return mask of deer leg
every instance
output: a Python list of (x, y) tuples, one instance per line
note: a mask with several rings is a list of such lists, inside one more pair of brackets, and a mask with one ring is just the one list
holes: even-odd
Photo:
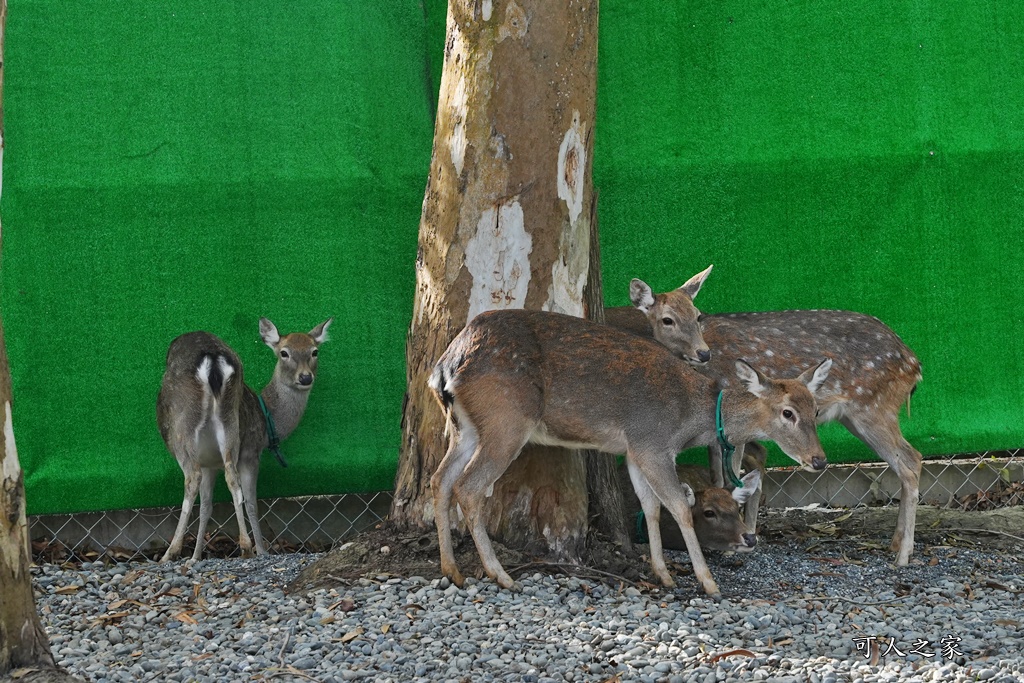
[(758, 469), (762, 471), (762, 476), (759, 480), (755, 493), (750, 497), (744, 505), (744, 522), (748, 533), (756, 534), (758, 514), (762, 496), (765, 466), (767, 455), (767, 451), (764, 446), (757, 442), (749, 442), (742, 447), (743, 451), (737, 449), (737, 462), (748, 466), (748, 472)]
[(908, 564), (913, 547), (922, 460), (921, 454), (906, 441), (901, 432), (896, 413), (880, 417), (873, 415), (868, 420), (858, 416), (842, 418), (841, 422), (894, 470), (900, 480), (901, 494), (896, 527), (890, 548), (897, 553), (896, 566), (904, 566)]
[(177, 558), (181, 551), (185, 534), (187, 530), (192, 508), (199, 489), (201, 475), (199, 465), (192, 460), (179, 458), (179, 462), (182, 466), (184, 477), (184, 497), (178, 524), (170, 545), (160, 561), (166, 562)]
[[(675, 453), (668, 453), (659, 455), (646, 454), (642, 456), (644, 465), (634, 462), (634, 456), (627, 454), (627, 462), (633, 463), (630, 469), (631, 477), (635, 466), (641, 469), (641, 473), (656, 496), (672, 515), (680, 528), (696, 577), (706, 594), (715, 598), (719, 597), (720, 593), (707, 565), (693, 527), (691, 504), (675, 470)], [(654, 562), (654, 549), (652, 545), (652, 565)], [(663, 557), (659, 557), (660, 563), (664, 563)]]
[(675, 583), (668, 571), (664, 560), (662, 540), (660, 532), (660, 520), (661, 504), (658, 498), (654, 493), (640, 469), (631, 458), (627, 458), (627, 467), (634, 490), (640, 502), (646, 522), (652, 570), (665, 587), (673, 587)]
[(267, 553), (261, 530), (257, 499), (258, 459), (254, 465), (243, 459), (237, 468), (243, 495), (245, 509), (248, 516), (254, 542), (256, 555), (262, 555)]
[(235, 459), (238, 452), (237, 448), (228, 448), (224, 454), (225, 478), (228, 488), (232, 496), (233, 504), (239, 532), (239, 544), (242, 556), (247, 557), (252, 556), (252, 542), (246, 528), (244, 512), (244, 497), (240, 484)]
[(717, 442), (708, 445), (709, 469), (712, 479), (712, 486), (720, 488), (724, 488), (725, 484), (725, 480), (723, 468), (723, 453), (721, 447)]
[(201, 473), (201, 480), (199, 490), (200, 506), (199, 521), (195, 549), (191, 561), (195, 562), (201, 559), (202, 553), (205, 546), (205, 536), (207, 525), (212, 514), (214, 485), (216, 480), (216, 470), (211, 468), (202, 468)]
[(467, 424), (452, 435), (448, 450), (438, 466), (431, 480), (434, 503), (434, 518), (438, 536), (442, 575), (449, 577), (454, 583), (461, 586), (465, 580), (458, 568), (453, 549), (450, 513), (455, 482), (464, 470), (477, 445), (477, 437), (475, 429)]
[(502, 587), (509, 589), (516, 587), (514, 581), (503, 568), (495, 553), (487, 531), (484, 511), (486, 498), (495, 483), (519, 454), (527, 439), (523, 436), (532, 432), (532, 427), (523, 428), (512, 419), (493, 427), (492, 433), (480, 434), (479, 444), (464, 471), (455, 481), (455, 494), (462, 506), (467, 525), (473, 537), (485, 573)]

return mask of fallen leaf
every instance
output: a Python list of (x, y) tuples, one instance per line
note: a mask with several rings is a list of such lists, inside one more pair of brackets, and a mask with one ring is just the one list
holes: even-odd
[(1000, 619), (996, 619), (994, 622), (996, 625), (1020, 627), (1022, 623), (1016, 620), (1002, 618)]
[(381, 628), (381, 632), (382, 634), (386, 634), (390, 631), (391, 625), (389, 624), (384, 624)]
[(736, 655), (751, 657), (756, 657), (755, 653), (746, 649), (736, 649), (728, 651), (713, 656), (709, 659), (709, 663), (715, 663), (724, 658)]
[(938, 565), (940, 561), (938, 557), (936, 556), (932, 556), (928, 563), (928, 566), (934, 566)]
[(362, 627), (356, 627), (342, 636), (340, 639), (340, 643), (347, 643), (353, 640), (362, 634), (363, 634), (364, 630)]
[(196, 625), (198, 623), (189, 613), (185, 612), (181, 612), (174, 615), (174, 618), (184, 623), (192, 625)]
[(81, 587), (77, 586), (65, 586), (55, 589), (54, 593), (58, 595), (71, 595), (77, 593)]

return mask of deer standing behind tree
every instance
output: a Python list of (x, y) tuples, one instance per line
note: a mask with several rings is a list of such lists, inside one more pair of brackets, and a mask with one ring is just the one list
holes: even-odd
[(259, 322), (261, 338), (279, 357), (272, 378), (259, 396), (244, 383), (242, 365), (236, 353), (215, 335), (202, 331), (183, 334), (172, 341), (167, 354), (166, 368), (157, 402), (157, 422), (162, 438), (185, 475), (185, 493), (177, 529), (162, 562), (179, 556), (197, 491), (200, 497), (200, 520), (192, 562), (201, 558), (206, 527), (212, 512), (216, 471), (224, 470), (239, 529), (239, 543), (243, 556), (251, 555), (252, 545), (243, 516), (243, 504), (250, 518), (257, 555), (266, 552), (259, 524), (256, 497), (260, 452), (286, 438), (297, 427), (306, 407), (318, 366), (318, 347), (327, 340), (330, 318), (307, 333), (294, 333), (281, 337), (274, 323), (263, 317)]
[[(897, 553), (896, 565), (906, 565), (912, 552), (922, 456), (903, 436), (899, 424), (900, 407), (907, 404), (921, 378), (921, 364), (913, 352), (890, 328), (873, 316), (838, 310), (793, 310), (768, 312), (705, 314), (696, 309), (693, 300), (711, 270), (711, 266), (678, 289), (657, 295), (641, 280), (632, 280), (630, 291), (635, 308), (626, 307), (605, 309), (608, 324), (656, 339), (702, 373), (727, 385), (734, 383), (730, 369), (737, 359), (745, 359), (775, 377), (795, 376), (808, 364), (828, 357), (834, 362), (828, 380), (815, 394), (818, 405), (818, 424), (837, 420), (891, 466), (901, 482), (899, 511), (891, 549)], [(710, 448), (711, 469), (717, 485), (722, 485), (721, 451), (714, 443)], [(738, 443), (733, 466), (737, 469), (742, 456), (742, 443)], [(707, 361), (694, 360), (703, 349), (711, 349)], [(748, 529), (756, 523), (756, 507), (752, 517), (748, 506)]]
[[(715, 441), (717, 386), (659, 344), (602, 324), (556, 313), (520, 310), (505, 310), (480, 313), (455, 338), (436, 364), (428, 382), (447, 415), (451, 445), (431, 478), (442, 573), (461, 585), (463, 578), (455, 560), (451, 535), (451, 508), (453, 496), (458, 501), (476, 545), (485, 573), (507, 589), (515, 585), (496, 557), (485, 525), (484, 498), (527, 442), (626, 454), (627, 467), (646, 516), (653, 572), (666, 587), (674, 585), (663, 556), (659, 530), (660, 508), (665, 505), (679, 525), (697, 578), (706, 594), (718, 596), (718, 588), (708, 569), (694, 531), (689, 495), (675, 475), (675, 455), (685, 448)], [(813, 390), (827, 379), (830, 363), (826, 360), (794, 380), (772, 381), (744, 362), (736, 363), (737, 384), (721, 393), (724, 428), (738, 440), (770, 439), (807, 468), (822, 469), (826, 463), (816, 431)]]

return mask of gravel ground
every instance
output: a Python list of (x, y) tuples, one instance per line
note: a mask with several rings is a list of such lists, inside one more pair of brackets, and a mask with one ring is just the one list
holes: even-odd
[(923, 549), (908, 568), (892, 568), (887, 550), (866, 550), (852, 542), (815, 545), (781, 538), (741, 558), (710, 554), (708, 563), (726, 598), (718, 604), (698, 596), (685, 554), (670, 552), (680, 584), (672, 591), (593, 578), (532, 573), (518, 577), (523, 589), (514, 593), (471, 578), (462, 590), (441, 579), (377, 576), (299, 595), (287, 595), (282, 588), (317, 556), (278, 555), (246, 560), (205, 560), (189, 568), (183, 563), (86, 564), (79, 569), (46, 564), (34, 570), (39, 604), (58, 664), (91, 681), (351, 681), (639, 681), (804, 681), (1024, 681), (1024, 578), (1019, 553), (941, 546)]

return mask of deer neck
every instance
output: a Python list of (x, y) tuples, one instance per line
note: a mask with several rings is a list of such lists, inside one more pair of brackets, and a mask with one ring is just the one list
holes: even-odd
[(273, 418), (277, 433), (281, 440), (286, 439), (299, 423), (307, 406), (309, 391), (302, 391), (293, 389), (287, 386), (275, 376), (263, 390), (261, 394), (269, 412)]
[(740, 389), (724, 389), (722, 396), (721, 419), (724, 426), (724, 435), (733, 446), (751, 441), (764, 440), (766, 437), (760, 425), (763, 419), (762, 411), (757, 399), (747, 391)]

